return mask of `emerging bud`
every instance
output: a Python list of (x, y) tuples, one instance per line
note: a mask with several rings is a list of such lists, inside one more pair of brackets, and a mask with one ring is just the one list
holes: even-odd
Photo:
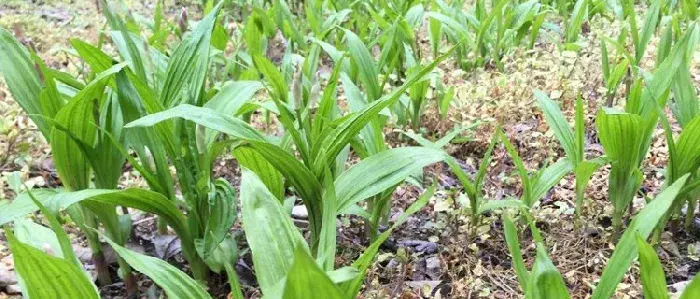
[(185, 7), (182, 7), (180, 19), (179, 18), (178, 23), (181, 34), (183, 34), (187, 31), (188, 27), (188, 21), (186, 9)]
[(310, 107), (315, 106), (317, 102), (320, 95), (321, 85), (318, 79), (319, 75), (318, 71), (314, 77), (314, 81), (309, 95), (309, 105)]
[(303, 105), (302, 98), (302, 72), (300, 67), (298, 68), (297, 68), (294, 74), (292, 88), (292, 94), (294, 99), (295, 109), (301, 109)]

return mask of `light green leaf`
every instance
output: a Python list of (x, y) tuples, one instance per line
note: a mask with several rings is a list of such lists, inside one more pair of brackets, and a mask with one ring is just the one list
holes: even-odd
[(502, 219), (503, 219), (505, 238), (513, 263), (514, 268), (517, 275), (518, 281), (523, 293), (527, 293), (527, 287), (529, 284), (530, 274), (527, 269), (522, 255), (518, 238), (518, 230), (508, 215), (504, 212)]
[(666, 276), (663, 270), (663, 268), (654, 248), (650, 245), (640, 236), (636, 234), (636, 242), (639, 253), (640, 261), (640, 274), (644, 291), (645, 298), (658, 299), (668, 298), (668, 289), (666, 283)]
[(165, 292), (169, 298), (188, 299), (205, 299), (211, 297), (201, 285), (186, 274), (167, 262), (158, 258), (147, 256), (125, 248), (113, 242), (108, 238), (103, 236), (104, 240), (108, 242), (117, 254), (136, 270), (144, 274), (153, 280), (155, 284), (161, 287)]
[(0, 28), (0, 62), (0, 70), (12, 95), (15, 100), (29, 116), (38, 127), (47, 140), (50, 140), (50, 126), (39, 115), (44, 115), (39, 98), (42, 87), (40, 80), (28, 51), (15, 39), (11, 33), (2, 28)]
[(160, 96), (160, 102), (167, 108), (172, 108), (182, 103), (201, 104), (202, 91), (204, 83), (208, 74), (211, 43), (211, 36), (219, 10), (223, 2), (220, 2), (214, 9), (199, 22), (194, 30), (185, 36), (184, 40), (177, 46), (170, 58), (167, 70), (167, 75)]
[(609, 298), (613, 296), (616, 288), (638, 253), (637, 248), (636, 239), (637, 233), (643, 238), (647, 238), (651, 233), (661, 218), (665, 215), (672, 205), (677, 195), (686, 182), (688, 175), (685, 175), (664, 190), (653, 200), (636, 215), (622, 236), (604, 270), (599, 283), (592, 294), (592, 298), (597, 299)]
[(442, 150), (420, 147), (403, 147), (387, 150), (362, 160), (341, 174), (335, 181), (338, 204), (338, 212), (344, 213), (351, 205), (370, 197), (376, 195), (401, 182), (411, 175), (421, 170), (425, 166), (445, 160), (447, 156)]
[(267, 188), (253, 172), (243, 169), (240, 194), (243, 227), (246, 232), (246, 236), (252, 255), (258, 281), (263, 292), (266, 296), (270, 296), (280, 291), (284, 280), (294, 261), (294, 249), (301, 244), (306, 244), (306, 242), (277, 198), (269, 192)]
[(324, 298), (335, 299), (345, 298), (339, 287), (334, 284), (326, 273), (322, 271), (310, 255), (304, 246), (300, 245), (295, 249), (294, 256), (294, 261), (287, 274), (282, 298), (287, 299), (297, 299), (312, 298), (320, 296)]
[(560, 273), (553, 264), (547, 254), (543, 244), (539, 243), (537, 245), (537, 255), (533, 267), (529, 282), (530, 286), (527, 293), (532, 294), (530, 298), (562, 298), (560, 299), (571, 298), (567, 287)]
[(70, 261), (49, 255), (31, 246), (25, 244), (16, 239), (11, 230), (5, 229), (6, 234), (11, 252), (13, 253), (14, 265), (15, 270), (24, 283), (27, 287), (25, 296), (28, 298), (99, 298), (96, 287), (87, 279), (82, 270)]
[(681, 299), (687, 299), (698, 298), (699, 295), (700, 297), (700, 275), (696, 274), (689, 285), (687, 285), (680, 298)]
[(568, 122), (556, 103), (549, 98), (546, 94), (538, 90), (534, 90), (533, 92), (536, 98), (538, 99), (540, 107), (544, 113), (547, 123), (552, 130), (559, 141), (567, 156), (574, 163), (583, 159), (579, 157), (573, 132)]

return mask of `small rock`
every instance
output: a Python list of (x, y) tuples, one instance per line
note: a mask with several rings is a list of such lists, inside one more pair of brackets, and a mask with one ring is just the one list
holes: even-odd
[(292, 210), (292, 216), (293, 218), (302, 219), (308, 219), (308, 212), (305, 206), (301, 205), (296, 205), (298, 206), (294, 206)]
[(175, 235), (156, 235), (153, 241), (154, 245), (156, 254), (159, 258), (163, 259), (167, 259), (177, 254), (181, 251), (181, 240)]
[(5, 290), (7, 294), (11, 295), (15, 294), (19, 294), (21, 293), (21, 289), (18, 283), (13, 285), (9, 285), (5, 287)]
[(437, 244), (433, 242), (429, 242), (418, 240), (407, 240), (401, 242), (400, 241), (401, 245), (406, 246), (413, 248), (414, 252), (422, 254), (434, 254), (438, 252), (438, 246)]
[(426, 273), (431, 279), (435, 280), (439, 279), (439, 278), (441, 274), (441, 267), (439, 258), (436, 256), (431, 256), (426, 259)]

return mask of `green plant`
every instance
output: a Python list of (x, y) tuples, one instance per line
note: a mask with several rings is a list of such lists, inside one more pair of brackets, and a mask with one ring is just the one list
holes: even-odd
[(388, 237), (393, 230), (407, 220), (408, 216), (416, 212), (427, 203), (434, 191), (434, 187), (429, 188), (423, 195), (406, 210), (392, 226), (378, 237), (350, 267), (335, 269), (336, 212), (332, 208), (335, 204), (339, 204), (337, 194), (333, 182), (327, 177), (325, 182), (324, 203), (324, 225), (317, 257), (315, 261), (310, 253), (309, 246), (296, 227), (280, 202), (267, 188), (266, 184), (253, 172), (244, 169), (241, 192), (243, 225), (248, 239), (262, 292), (266, 297), (301, 298), (315, 297), (322, 293), (325, 298), (356, 298), (359, 292), (367, 270), (378, 251), (379, 247)]
[[(208, 271), (205, 263), (216, 269), (216, 261), (208, 261), (216, 248), (225, 241), (228, 230), (235, 220), (235, 209), (232, 203), (235, 198), (233, 189), (226, 181), (213, 179), (211, 175), (211, 164), (227, 143), (214, 140), (212, 134), (203, 128), (173, 121), (155, 127), (122, 130), (122, 124), (182, 103), (201, 105), (235, 113), (263, 86), (257, 82), (237, 82), (226, 85), (214, 96), (215, 88), (206, 93), (204, 87), (209, 68), (209, 58), (212, 38), (220, 5), (215, 7), (174, 49), (172, 55), (163, 63), (164, 56), (129, 29), (129, 17), (126, 24), (105, 2), (104, 12), (113, 31), (113, 40), (124, 63), (115, 64), (114, 59), (96, 47), (74, 39), (72, 44), (78, 54), (98, 75), (77, 93), (75, 97), (53, 116), (51, 110), (38, 111), (28, 110), (30, 115), (42, 116), (38, 121), (52, 121), (51, 143), (57, 168), (70, 192), (86, 189), (91, 167), (95, 175), (96, 193), (107, 192), (115, 188), (125, 159), (138, 170), (154, 192), (170, 200), (174, 206), (177, 200), (169, 162), (175, 166), (178, 185), (186, 205), (186, 218), (181, 212), (160, 224), (161, 231), (174, 222), (186, 221), (186, 226), (179, 222), (176, 230), (183, 241), (183, 253), (198, 280), (204, 280)], [(101, 252), (97, 236), (90, 228), (98, 228), (90, 215), (94, 213), (105, 227), (110, 238), (118, 244), (124, 244), (128, 235), (130, 224), (128, 215), (117, 215), (115, 207), (109, 206), (102, 209), (69, 209), (72, 217), (91, 238), (95, 253)], [(99, 117), (91, 118), (95, 104), (99, 109)], [(154, 213), (163, 214), (162, 210), (157, 207), (149, 209)], [(76, 194), (88, 199), (90, 192)], [(111, 204), (132, 206), (128, 203), (116, 202)], [(131, 156), (128, 150), (133, 150), (138, 159)], [(99, 103), (93, 103), (93, 97), (100, 99)], [(20, 65), (11, 69), (25, 69)], [(47, 83), (48, 88), (56, 89)]]
[(537, 254), (533, 265), (531, 271), (527, 270), (525, 263), (523, 259), (518, 238), (518, 233), (517, 228), (508, 215), (504, 214), (502, 218), (504, 229), (506, 242), (513, 261), (513, 266), (516, 272), (519, 284), (526, 298), (571, 298), (567, 287), (561, 275), (552, 262), (546, 253), (546, 249), (539, 231), (527, 211), (523, 210), (529, 223), (536, 247)]
[(658, 124), (660, 107), (664, 107), (667, 103), (669, 92), (674, 76), (670, 75), (675, 73), (683, 64), (687, 56), (688, 49), (694, 47), (695, 26), (691, 26), (677, 43), (671, 47), (667, 56), (662, 59), (653, 76), (648, 76), (644, 85), (641, 79), (635, 81), (628, 94), (624, 113), (608, 108), (603, 109), (597, 116), (597, 122), (599, 137), (612, 166), (609, 181), (609, 194), (615, 208), (613, 216), (613, 223), (618, 234), (622, 226), (622, 215), (630, 204), (642, 180), (642, 175), (639, 168), (648, 151), (651, 141), (653, 131)]
[(574, 129), (571, 130), (568, 122), (556, 103), (545, 94), (539, 90), (535, 90), (534, 95), (538, 99), (540, 107), (543, 111), (548, 124), (564, 150), (574, 174), (575, 180), (575, 191), (576, 195), (575, 206), (575, 211), (578, 224), (582, 213), (581, 208), (582, 208), (586, 187), (593, 173), (599, 168), (606, 163), (605, 158), (602, 157), (586, 160), (584, 149), (585, 149), (585, 127), (583, 101), (580, 96), (576, 98), (575, 106)]
[[(562, 158), (553, 164), (536, 171), (531, 175), (526, 168), (524, 163), (517, 153), (517, 151), (502, 130), (497, 132), (498, 136), (515, 165), (521, 181), (523, 191), (518, 203), (516, 205), (523, 205), (530, 209), (554, 186), (559, 183), (563, 177), (573, 170), (569, 157)], [(508, 200), (493, 200), (488, 206), (499, 207), (508, 204)]]
[[(93, 184), (98, 188), (115, 188), (121, 172), (121, 168), (125, 160), (103, 131), (112, 134), (119, 143), (125, 143), (125, 136), (121, 134), (121, 119), (114, 116), (120, 114), (122, 109), (117, 101), (106, 90), (108, 85), (114, 84), (115, 76), (123, 71), (125, 64), (116, 64), (110, 67), (96, 68), (88, 76), (88, 82), (84, 84), (67, 74), (48, 68), (37, 55), (26, 50), (7, 31), (0, 29), (0, 48), (4, 54), (0, 61), (5, 79), (16, 101), (33, 120), (51, 147), (55, 166), (65, 188), (72, 191), (88, 189)], [(91, 248), (101, 284), (108, 284), (111, 279), (97, 234), (86, 228), (95, 226), (100, 222), (104, 223), (105, 219), (99, 219), (95, 214), (83, 207), (77, 206), (70, 211), (76, 222), (86, 235)], [(125, 220), (111, 225), (105, 224), (110, 236), (122, 245), (125, 241), (122, 231), (129, 230), (131, 225), (126, 216), (118, 216), (115, 207), (108, 216)], [(119, 260), (130, 291), (135, 287), (130, 277), (128, 266)], [(74, 94), (59, 92), (58, 83), (69, 85)], [(94, 181), (90, 178), (94, 175)]]
[(609, 196), (614, 208), (612, 221), (616, 236), (620, 233), (622, 228), (622, 218), (642, 182), (643, 176), (639, 168), (639, 154), (643, 139), (642, 124), (642, 117), (638, 115), (620, 112), (609, 109), (605, 109), (598, 113), (596, 122), (600, 141), (611, 164), (611, 169), (609, 177)]
[[(637, 235), (637, 249), (639, 253), (640, 273), (642, 283), (645, 297), (655, 299), (670, 298), (668, 289), (666, 283), (666, 276), (658, 256), (655, 249), (645, 241), (645, 239)], [(697, 298), (700, 294), (700, 275), (695, 275), (691, 282), (685, 288), (679, 297), (682, 299)]]
[[(617, 286), (639, 253), (638, 248), (638, 239), (644, 240), (649, 237), (666, 212), (670, 210), (677, 197), (685, 192), (683, 187), (688, 177), (687, 174), (665, 189), (643, 209), (635, 217), (616, 245), (613, 253), (605, 267), (599, 283), (595, 287), (592, 298), (611, 298), (614, 294)], [(508, 215), (504, 213), (503, 220), (506, 240), (520, 285), (527, 298), (567, 298), (569, 293), (559, 273), (547, 256), (542, 236), (536, 226), (532, 217), (524, 205), (517, 208), (525, 219), (532, 232), (533, 240), (536, 244), (537, 255), (532, 271), (528, 272), (525, 265), (517, 236), (517, 228)], [(643, 251), (641, 255), (643, 260), (648, 257), (648, 251)], [(646, 293), (647, 289), (645, 286), (645, 295), (652, 296)], [(642, 279), (646, 280), (644, 272)]]
[(438, 36), (443, 33), (451, 43), (458, 44), (455, 54), (457, 61), (461, 68), (466, 70), (486, 65), (491, 63), (503, 70), (502, 58), (510, 52), (514, 47), (518, 46), (525, 37), (529, 35), (529, 48), (533, 46), (545, 19), (547, 11), (536, 1), (529, 1), (523, 2), (504, 0), (494, 2), (490, 11), (487, 11), (485, 1), (477, 0), (473, 11), (467, 12), (462, 11), (463, 1), (453, 1), (448, 4), (440, 0), (435, 0), (435, 5), (440, 9), (425, 14), (435, 21), (431, 25), (431, 39), (435, 49), (439, 41)]
[[(283, 201), (283, 181), (292, 186), (303, 202), (309, 213), (312, 252), (316, 255), (322, 229), (323, 195), (322, 183), (327, 175), (326, 169), (330, 169), (331, 178), (335, 178), (338, 192), (338, 212), (358, 211), (355, 204), (367, 198), (382, 194), (425, 166), (443, 160), (445, 156), (441, 151), (419, 148), (400, 148), (378, 152), (344, 172), (345, 155), (341, 153), (350, 145), (358, 151), (366, 147), (357, 146), (356, 136), (376, 119), (381, 110), (396, 102), (401, 94), (431, 70), (441, 59), (435, 61), (392, 92), (367, 104), (364, 108), (346, 117), (338, 117), (335, 111), (334, 87), (342, 64), (338, 64), (330, 82), (321, 98), (317, 112), (312, 118), (309, 106), (304, 106), (302, 101), (296, 100), (301, 93), (291, 92), (294, 101), (290, 100), (287, 85), (281, 73), (264, 57), (254, 57), (255, 63), (258, 70), (266, 76), (279, 119), (285, 130), (289, 141), (293, 143), (300, 159), (291, 154), (285, 143), (278, 143), (270, 140), (241, 120), (208, 108), (182, 104), (162, 112), (151, 114), (126, 125), (127, 128), (158, 126), (175, 118), (183, 118), (203, 127), (225, 133), (238, 144), (234, 152), (240, 163), (261, 177), (270, 190)], [(366, 142), (376, 141), (377, 132), (362, 141)], [(375, 208), (369, 215), (381, 215)], [(240, 153), (241, 149), (250, 154), (244, 157)], [(376, 223), (379, 217), (372, 217), (371, 222)], [(388, 201), (391, 192), (384, 196)]]
[[(611, 71), (611, 64), (607, 47), (607, 39), (604, 38), (601, 44), (601, 50), (602, 60), (601, 58), (603, 79), (606, 89), (606, 99), (605, 106), (612, 107), (613, 103), (618, 87), (622, 83), (625, 76), (629, 76), (629, 71), (630, 58), (628, 53), (624, 52), (624, 48), (619, 45), (624, 45), (627, 34), (620, 34), (619, 39), (614, 44), (618, 50), (618, 53), (623, 50), (622, 54), (618, 54), (622, 58), (616, 59), (612, 59), (615, 61)], [(628, 96), (629, 92), (628, 90), (624, 96)]]
[[(695, 116), (690, 122), (685, 124), (676, 141), (674, 140), (669, 121), (664, 113), (659, 113), (661, 116), (661, 122), (665, 132), (669, 149), (669, 160), (666, 173), (668, 182), (674, 182), (679, 178), (687, 174), (692, 175), (688, 185), (693, 185), (698, 181), (697, 174), (700, 164), (698, 153), (699, 149), (700, 129), (700, 117)], [(682, 201), (678, 201), (674, 206), (671, 213), (664, 218), (659, 226), (659, 231), (673, 215), (672, 214), (680, 215), (682, 206), (687, 203), (687, 208), (685, 222), (685, 228), (692, 231), (697, 203), (697, 188), (685, 195)]]
[[(488, 209), (488, 205), (484, 204), (489, 202), (483, 197), (483, 182), (490, 164), (494, 148), (500, 138), (498, 134), (499, 133), (494, 133), (490, 143), (482, 159), (474, 180), (471, 180), (470, 176), (464, 171), (456, 159), (453, 158), (446, 161), (451, 170), (459, 180), (469, 201), (469, 208), (471, 231), (471, 235), (475, 237), (476, 230), (481, 223), (481, 215)], [(436, 145), (440, 145), (440, 140), (436, 143)], [(496, 129), (497, 132), (501, 129)]]
[[(20, 220), (15, 220), (15, 231), (5, 224), (4, 228), (14, 259), (16, 271), (22, 280), (23, 294), (28, 297), (45, 298), (100, 298), (97, 289), (74, 254), (68, 235), (64, 232), (61, 224), (53, 214), (58, 211), (52, 211), (48, 208), (28, 190), (25, 195), (27, 200), (20, 202), (27, 209), (39, 209), (50, 224), (50, 229), (30, 221)], [(135, 269), (147, 275), (166, 292), (169, 298), (211, 298), (201, 285), (181, 271), (164, 261), (129, 250), (114, 242), (108, 236), (102, 236), (114, 249), (119, 257)], [(23, 233), (22, 236), (14, 236), (19, 225), (30, 225), (34, 232), (43, 230), (47, 232), (38, 243), (31, 242), (32, 234)], [(120, 195), (106, 193), (101, 200), (86, 201), (86, 205), (96, 213), (109, 201), (117, 199)], [(136, 199), (132, 202), (140, 202), (146, 205), (152, 205), (148, 198)], [(45, 203), (53, 205), (65, 203), (65, 200), (45, 201)], [(45, 242), (51, 239), (56, 240), (47, 251)], [(94, 193), (98, 190), (84, 190), (72, 194), (85, 193)], [(65, 193), (63, 199), (75, 200), (70, 193)], [(13, 208), (19, 206), (13, 202)]]
[[(636, 20), (637, 16), (634, 10), (633, 1), (622, 1), (622, 9), (623, 13), (621, 19), (628, 19), (628, 25), (622, 29), (622, 31), (616, 41), (604, 36), (601, 45), (603, 78), (606, 85), (606, 106), (611, 107), (618, 87), (622, 82), (623, 76), (627, 75), (625, 80), (627, 85), (624, 97), (629, 97), (633, 82), (639, 75), (640, 62), (644, 55), (654, 33), (658, 26), (661, 2), (657, 1), (653, 2), (647, 11), (642, 28), (638, 28)], [(620, 59), (615, 59), (614, 66), (611, 72), (609, 54), (606, 44), (613, 44)], [(629, 34), (633, 47), (633, 51), (628, 50), (626, 43)], [(658, 61), (663, 61), (664, 57), (661, 54)], [(663, 45), (660, 50), (664, 48)]]
[(614, 251), (604, 269), (599, 283), (596, 287), (592, 295), (594, 299), (610, 298), (614, 293), (617, 286), (631, 265), (634, 259), (638, 254), (636, 240), (639, 235), (644, 239), (648, 238), (662, 218), (670, 209), (677, 198), (685, 192), (683, 187), (688, 177), (684, 176), (665, 189), (653, 200), (636, 215), (618, 241)]

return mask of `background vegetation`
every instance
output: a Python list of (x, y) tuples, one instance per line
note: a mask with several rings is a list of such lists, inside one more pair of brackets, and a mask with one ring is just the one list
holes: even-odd
[(38, 298), (152, 297), (193, 298), (226, 297), (344, 298), (365, 297), (475, 297), (580, 298), (700, 296), (696, 214), (700, 141), (697, 87), (698, 3), (692, 0), (668, 1), (457, 1), (208, 1), (196, 2), (58, 1), (0, 3), (0, 117), (1, 223), (4, 229), (0, 281), (7, 294)]

